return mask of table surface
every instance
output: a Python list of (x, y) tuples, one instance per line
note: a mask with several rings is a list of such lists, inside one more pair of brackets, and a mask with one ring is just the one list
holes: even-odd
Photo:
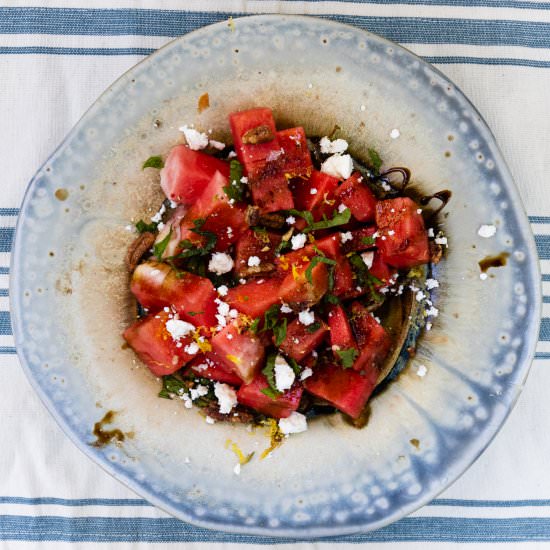
[(519, 188), (535, 234), (542, 269), (543, 317), (535, 361), (519, 403), (497, 438), (470, 470), (435, 501), (407, 518), (377, 532), (326, 542), (291, 542), (297, 548), (356, 546), (362, 544), (371, 548), (524, 548), (535, 544), (550, 545), (550, 477), (547, 466), (550, 447), (547, 426), (550, 410), (547, 389), (550, 385), (550, 83), (550, 3), (521, 0), (383, 0), (361, 1), (181, 0), (48, 0), (41, 9), (29, 0), (3, 1), (0, 6), (0, 225), (0, 511), (0, 548), (59, 548), (62, 540), (72, 548), (175, 548), (216, 548), (275, 545), (278, 541), (252, 537), (237, 537), (194, 527), (171, 518), (130, 492), (82, 455), (48, 415), (23, 374), (16, 356), (10, 324), (8, 284), (11, 242), (19, 208), (28, 180), (98, 95), (124, 71), (169, 40), (204, 25), (240, 15), (255, 13), (289, 13), (321, 15), (373, 31), (400, 43), (431, 62), (452, 79), (474, 103), (492, 128)]

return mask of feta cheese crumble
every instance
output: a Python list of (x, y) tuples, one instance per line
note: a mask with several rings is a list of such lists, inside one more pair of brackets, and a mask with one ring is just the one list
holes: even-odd
[(494, 225), (481, 225), (479, 229), (478, 230), (478, 235), (481, 237), (485, 238), (489, 238), (493, 237), (496, 233), (497, 229)]
[(159, 210), (154, 216), (150, 218), (152, 222), (157, 223), (157, 224), (161, 222), (163, 214), (166, 212), (166, 208), (164, 204), (162, 204)]
[(211, 418), (213, 417), (207, 416), (205, 418), (206, 423), (209, 424), (215, 424), (215, 419)]
[(220, 296), (226, 296), (228, 292), (228, 287), (225, 285), (221, 285), (221, 286), (217, 288), (217, 291)]
[(241, 469), (241, 465), (242, 464), (238, 463), (234, 466), (233, 471), (235, 475), (240, 475)]
[(308, 309), (307, 310), (301, 311), (299, 314), (298, 318), (300, 323), (306, 326), (308, 326), (314, 323), (315, 321), (315, 314)]
[(426, 286), (427, 290), (431, 290), (439, 287), (439, 283), (436, 279), (430, 278), (429, 277), (426, 281)]
[(283, 313), (292, 313), (292, 309), (286, 304), (283, 304), (280, 308), (280, 312)]
[(195, 388), (191, 388), (189, 391), (190, 396), (192, 401), (208, 394), (208, 389), (205, 385), (200, 384)]
[(295, 379), (295, 374), (293, 370), (286, 361), (283, 356), (277, 355), (274, 366), (275, 383), (276, 389), (282, 392), (286, 390), (290, 389)]
[(209, 139), (207, 134), (200, 132), (193, 128), (191, 128), (186, 125), (183, 126), (178, 129), (184, 134), (187, 143), (190, 149), (195, 150), (199, 150), (203, 149), (207, 147), (209, 143)]
[(340, 204), (338, 207), (338, 211), (339, 213), (343, 213), (344, 211), (348, 209), (348, 207), (344, 204)]
[(248, 259), (247, 263), (249, 267), (256, 267), (260, 265), (261, 261), (259, 257), (257, 256), (250, 256)]
[(190, 355), (194, 355), (196, 354), (201, 350), (196, 342), (191, 342), (191, 343), (184, 347), (184, 351)]
[(213, 148), (214, 148), (218, 150), (223, 150), (225, 147), (225, 143), (219, 141), (213, 140), (209, 140), (209, 145)]
[(311, 188), (310, 190), (310, 194), (313, 195), (317, 194), (318, 190), (315, 188)]
[(279, 420), (279, 428), (283, 434), (287, 435), (294, 433), (299, 433), (303, 432), (307, 430), (307, 422), (306, 418), (303, 414), (296, 412), (292, 412), (288, 418), (284, 418)]
[(222, 252), (215, 252), (212, 256), (209, 262), (208, 266), (208, 270), (217, 274), (217, 275), (221, 275), (230, 271), (233, 269), (234, 264), (233, 260), (229, 254)]
[(300, 380), (302, 381), (312, 376), (313, 372), (311, 368), (307, 367), (301, 372), (300, 376)]
[(321, 153), (325, 154), (329, 154), (342, 153), (346, 151), (348, 147), (348, 142), (343, 139), (337, 139), (332, 141), (326, 136), (319, 141)]
[(486, 280), (488, 278), (488, 274), (483, 272), (481, 273), (480, 274), (480, 279), (482, 280)]
[(169, 319), (166, 323), (166, 328), (174, 340), (178, 340), (183, 337), (187, 336), (187, 335), (195, 330), (195, 326), (193, 324), (177, 319)]
[(340, 233), (340, 238), (342, 243), (344, 243), (353, 239), (353, 236), (351, 232), (349, 231), (348, 231), (344, 233)]
[(344, 180), (349, 178), (353, 170), (353, 162), (351, 156), (348, 154), (344, 155), (336, 154), (323, 161), (321, 168), (321, 172)]
[(291, 242), (292, 248), (293, 250), (297, 250), (303, 248), (306, 242), (307, 238), (305, 234), (298, 234), (291, 237)]
[(426, 374), (428, 370), (426, 366), (422, 364), (418, 366), (416, 370), (416, 374), (420, 377), (424, 377)]
[(399, 138), (401, 134), (400, 133), (399, 129), (392, 129), (390, 133), (390, 137), (393, 139), (395, 139)]
[(214, 385), (214, 394), (218, 400), (220, 413), (222, 414), (226, 414), (230, 413), (232, 409), (236, 406), (237, 402), (237, 395), (235, 390), (229, 385), (224, 383), (216, 382)]
[(362, 252), (361, 257), (364, 263), (368, 269), (371, 269), (373, 264), (374, 256), (374, 252), (370, 251), (366, 252)]
[(285, 221), (286, 221), (287, 224), (291, 225), (295, 224), (296, 220), (297, 219), (293, 216), (288, 216), (290, 217), (287, 217)]
[(435, 238), (435, 243), (438, 244), (446, 246), (448, 246), (448, 241), (447, 237), (441, 236)]

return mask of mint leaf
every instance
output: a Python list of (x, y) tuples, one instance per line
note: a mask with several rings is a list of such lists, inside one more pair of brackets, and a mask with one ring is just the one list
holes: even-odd
[(172, 229), (171, 228), (169, 232), (166, 236), (166, 237), (159, 242), (154, 245), (153, 250), (154, 255), (156, 256), (159, 261), (161, 261), (164, 253), (170, 241), (172, 233)]
[(309, 226), (310, 225), (314, 223), (314, 219), (312, 213), (308, 211), (300, 211), (295, 209), (291, 209), (286, 211), (293, 216), (298, 216), (306, 220)]
[(250, 325), (248, 330), (254, 334), (256, 334), (257, 333), (260, 319), (258, 318), (256, 318)]
[(150, 156), (143, 164), (141, 169), (150, 168), (162, 169), (164, 166), (164, 162), (161, 156)]
[(141, 219), (134, 225), (139, 233), (150, 232), (154, 233), (157, 232), (157, 223), (153, 222), (152, 222), (148, 224)]
[(204, 314), (204, 311), (197, 311), (199, 312), (191, 311), (187, 311), (186, 313), (191, 316), (193, 317), (197, 315)]
[(383, 162), (380, 156), (376, 150), (374, 149), (368, 149), (368, 152), (370, 163), (376, 175), (378, 175)]
[(268, 383), (269, 387), (261, 391), (268, 396), (275, 400), (281, 393), (277, 388), (275, 382), (275, 374), (274, 370), (275, 366), (275, 362), (277, 354), (273, 352), (268, 355), (266, 362), (266, 366), (262, 370), (262, 372), (265, 376)]
[(238, 160), (234, 159), (230, 161), (230, 171), (229, 184), (223, 188), (224, 191), (228, 198), (237, 201), (241, 201), (243, 200), (246, 188), (241, 179), (243, 176), (243, 168), (241, 164)]
[(345, 369), (352, 368), (356, 358), (358, 354), (357, 350), (353, 348), (343, 350), (339, 350), (335, 352), (339, 358), (343, 368)]
[(306, 331), (311, 334), (315, 332), (321, 328), (321, 323), (317, 321), (313, 323), (306, 327)]
[(282, 320), (276, 324), (273, 328), (274, 337), (276, 338), (274, 342), (276, 346), (280, 346), (286, 338), (287, 328), (287, 319), (282, 317)]
[(305, 272), (306, 278), (310, 284), (313, 284), (312, 277), (312, 271), (319, 263), (323, 263), (332, 266), (336, 265), (337, 263), (336, 261), (326, 257), (318, 255), (313, 257), (310, 263)]
[(318, 222), (311, 223), (302, 231), (305, 233), (321, 229), (326, 229), (335, 227), (346, 224), (350, 221), (351, 217), (351, 212), (349, 208), (347, 208), (341, 212), (337, 212), (331, 220), (325, 219)]
[(374, 237), (370, 236), (368, 237), (361, 237), (361, 242), (366, 245), (371, 246), (369, 245), (374, 245), (376, 240)]
[(293, 370), (296, 375), (300, 374), (301, 370), (302, 370), (301, 366), (297, 363), (297, 361), (292, 358), (288, 357), (287, 360), (288, 363)]
[(163, 377), (162, 378), (163, 387), (157, 396), (166, 399), (171, 399), (173, 394), (180, 395), (183, 393), (187, 393), (188, 389), (186, 384), (178, 378), (172, 375), (168, 375)]
[(260, 332), (264, 332), (268, 330), (272, 330), (276, 325), (279, 319), (278, 317), (280, 310), (280, 305), (274, 304), (265, 312), (264, 317), (264, 321), (263, 326)]

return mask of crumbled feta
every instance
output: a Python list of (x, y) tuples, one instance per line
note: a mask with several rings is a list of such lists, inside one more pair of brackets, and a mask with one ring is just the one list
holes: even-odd
[(300, 380), (302, 381), (312, 376), (313, 372), (311, 368), (307, 367), (301, 372), (300, 376)]
[(228, 292), (228, 287), (225, 285), (221, 285), (221, 286), (217, 288), (217, 291), (220, 296), (226, 296)]
[(308, 309), (307, 310), (301, 311), (298, 316), (299, 322), (307, 327), (315, 322), (315, 314)]
[(271, 162), (278, 159), (284, 152), (284, 151), (281, 147), (281, 149), (271, 151), (267, 154), (266, 159), (267, 162)]
[(291, 242), (292, 248), (293, 250), (297, 250), (303, 248), (306, 242), (307, 238), (305, 234), (300, 233), (291, 237)]
[(282, 355), (277, 355), (274, 365), (275, 386), (280, 392), (290, 389), (295, 379), (295, 374), (293, 370), (289, 365)]
[(229, 385), (224, 383), (216, 382), (214, 385), (214, 394), (218, 400), (219, 406), (219, 410), (221, 414), (228, 414), (234, 408), (237, 403), (237, 395), (235, 390)]
[(435, 238), (435, 243), (438, 244), (446, 246), (448, 246), (448, 241), (447, 237), (441, 236)]
[(237, 155), (235, 151), (230, 151), (227, 157), (227, 159), (232, 159), (237, 157)]
[(424, 377), (426, 374), (428, 370), (426, 366), (422, 364), (418, 366), (416, 370), (416, 374), (420, 377)]
[(307, 430), (307, 422), (306, 418), (303, 414), (296, 412), (292, 412), (288, 418), (283, 418), (279, 420), (279, 427), (282, 433), (286, 434), (299, 433), (303, 432)]
[(152, 222), (157, 223), (161, 222), (162, 217), (165, 212), (166, 212), (166, 208), (164, 204), (162, 204), (159, 210), (154, 216), (150, 218)]
[(481, 225), (479, 229), (478, 230), (478, 235), (484, 238), (489, 238), (493, 237), (496, 233), (497, 229), (494, 225)]
[(211, 418), (213, 417), (207, 416), (205, 418), (206, 423), (209, 424), (215, 424), (215, 419)]
[(486, 280), (488, 278), (488, 274), (483, 272), (481, 273), (480, 274), (480, 279), (482, 280)]
[(428, 227), (428, 237), (432, 238), (436, 235), (434, 235), (434, 230), (431, 226), (429, 229)]
[(374, 257), (374, 252), (372, 251), (367, 251), (369, 252), (364, 252), (360, 255), (367, 268), (370, 269), (372, 268)]
[(348, 207), (344, 204), (340, 204), (338, 207), (338, 211), (339, 213), (343, 213), (344, 211), (348, 209)]
[(433, 324), (429, 322), (427, 323), (426, 323), (425, 327), (426, 331), (430, 331), (431, 330), (433, 325), (431, 325)]
[(362, 112), (366, 111), (366, 106), (362, 104), (361, 106), (360, 104), (360, 111)]
[(204, 396), (208, 394), (208, 389), (205, 385), (200, 384), (195, 388), (191, 388), (189, 391), (190, 397), (193, 401), (198, 398)]
[(247, 184), (249, 180), (248, 177), (244, 176), (243, 176), (240, 178), (240, 182), (244, 184)]
[(322, 172), (340, 179), (348, 179), (353, 171), (353, 162), (350, 155), (334, 154), (323, 162), (321, 168), (321, 172)]
[(428, 290), (432, 290), (433, 288), (437, 288), (439, 287), (439, 283), (436, 279), (430, 278), (429, 277), (426, 281), (426, 287)]
[(249, 256), (247, 264), (251, 267), (256, 267), (260, 265), (261, 261), (259, 257), (257, 256)]
[(422, 291), (418, 291), (416, 294), (416, 300), (417, 302), (421, 302), (426, 298), (426, 294)]
[(191, 332), (195, 331), (195, 327), (193, 324), (177, 319), (169, 319), (166, 323), (166, 328), (174, 340), (178, 340), (182, 337), (187, 336)]
[(292, 311), (292, 310), (287, 304), (283, 304), (280, 308), (280, 312), (283, 313), (291, 313)]
[(183, 400), (185, 409), (186, 408), (189, 409), (193, 408), (193, 405), (191, 397), (186, 393), (185, 393), (180, 396), (180, 398)]
[(230, 318), (232, 318), (234, 319), (238, 317), (238, 310), (234, 309), (230, 309), (228, 314)]
[(225, 143), (219, 141), (213, 140), (209, 140), (209, 145), (213, 148), (214, 148), (218, 150), (223, 150), (225, 147)]
[(399, 129), (392, 129), (390, 133), (390, 137), (393, 139), (395, 139), (399, 138), (401, 134), (400, 133)]
[(194, 355), (196, 354), (201, 350), (196, 342), (191, 342), (191, 343), (184, 347), (184, 351), (190, 355)]
[(317, 194), (318, 191), (317, 188), (311, 188), (310, 190), (310, 194), (313, 195)]
[(207, 147), (209, 143), (209, 139), (207, 134), (200, 132), (193, 128), (191, 128), (186, 125), (183, 126), (178, 129), (184, 133), (185, 138), (188, 145), (190, 149), (195, 150), (199, 150), (203, 149)]
[(353, 236), (351, 232), (349, 231), (348, 231), (344, 233), (340, 233), (340, 238), (342, 243), (344, 243), (353, 239)]
[(242, 464), (238, 463), (234, 466), (233, 471), (235, 475), (240, 475), (241, 469), (241, 465)]
[(296, 220), (294, 216), (291, 216), (287, 217), (286, 220), (285, 220), (287, 224), (291, 225), (295, 224)]
[(325, 154), (329, 154), (342, 153), (346, 151), (348, 147), (348, 142), (343, 139), (337, 139), (332, 141), (326, 136), (319, 141), (321, 153)]
[(209, 262), (208, 266), (208, 270), (215, 273), (219, 275), (226, 273), (232, 270), (234, 265), (233, 260), (229, 254), (222, 252), (215, 252), (212, 256)]
[(389, 230), (387, 233), (388, 236), (392, 236), (395, 235), (395, 231), (393, 230)]
[(218, 299), (214, 300), (218, 304), (217, 310), (220, 315), (226, 316), (228, 315), (230, 310), (230, 306), (229, 304)]
[(246, 279), (242, 278), (240, 280), (239, 278), (239, 283), (242, 285), (246, 283), (247, 282)]
[(431, 317), (437, 317), (439, 313), (439, 310), (433, 306), (431, 306), (426, 312), (426, 316)]

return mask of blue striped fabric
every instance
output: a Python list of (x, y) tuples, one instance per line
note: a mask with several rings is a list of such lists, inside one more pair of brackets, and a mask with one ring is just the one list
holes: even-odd
[[(334, 0), (321, 16), (369, 30), (404, 44), (479, 46), (475, 51), (448, 55), (430, 53), (424, 57), (430, 62), (447, 65), (472, 65), (550, 69), (550, 17), (550, 2), (534, 2), (518, 0)], [(184, 0), (177, 9), (142, 9), (143, 2), (136, 2), (136, 9), (113, 9), (18, 7), (0, 7), (0, 63), (4, 56), (84, 56), (88, 57), (145, 56), (154, 51), (150, 43), (129, 37), (175, 37), (208, 24), (246, 14), (241, 12), (219, 11), (186, 11)], [(33, 496), (0, 496), (0, 541), (30, 541), (29, 548), (37, 541), (182, 543), (186, 542), (255, 544), (293, 543), (297, 541), (228, 534), (199, 528), (170, 518), (145, 517), (154, 507), (142, 499), (81, 498), (67, 499), (54, 496), (47, 497)], [(373, 533), (324, 540), (352, 544), (425, 542), (484, 543), (491, 542), (550, 541), (550, 499), (486, 500), (441, 498), (433, 501), (423, 516), (408, 517)], [(16, 351), (12, 344), (7, 283), (15, 217), (19, 210), (11, 204), (0, 208), (0, 366), (8, 363)], [(402, 16), (399, 8), (408, 6), (428, 7), (473, 8), (466, 18), (433, 16)], [(550, 232), (542, 229), (542, 225), (550, 225), (550, 217), (541, 212), (529, 218), (536, 233), (536, 244), (540, 260), (550, 260)], [(347, 15), (339, 6), (367, 4), (394, 7), (395, 16)], [(79, 37), (94, 38), (102, 36), (117, 37), (116, 45), (80, 43)], [(541, 342), (550, 342), (550, 316), (542, 319), (539, 338)], [(465, 509), (489, 513), (490, 517), (469, 517)], [(538, 361), (550, 360), (550, 352), (542, 351), (535, 354)], [(127, 517), (115, 517), (115, 510), (131, 510)], [(550, 273), (542, 273), (542, 283), (550, 283)], [(542, 17), (522, 16), (534, 10)], [(485, 9), (479, 17), (476, 8), (489, 8), (495, 15)], [(501, 510), (512, 511), (505, 517), (498, 516)], [(513, 10), (505, 16), (501, 16), (501, 9)], [(512, 50), (518, 47), (524, 48), (516, 56)], [(550, 295), (543, 297), (544, 303), (550, 303)], [(33, 36), (34, 40), (25, 41), (25, 35)], [(320, 3), (311, 1), (306, 3), (310, 7)], [(501, 48), (498, 54), (489, 47)], [(287, 0), (296, 5), (299, 0)], [(450, 517), (442, 513), (449, 509)], [(97, 507), (105, 511), (98, 514)]]

